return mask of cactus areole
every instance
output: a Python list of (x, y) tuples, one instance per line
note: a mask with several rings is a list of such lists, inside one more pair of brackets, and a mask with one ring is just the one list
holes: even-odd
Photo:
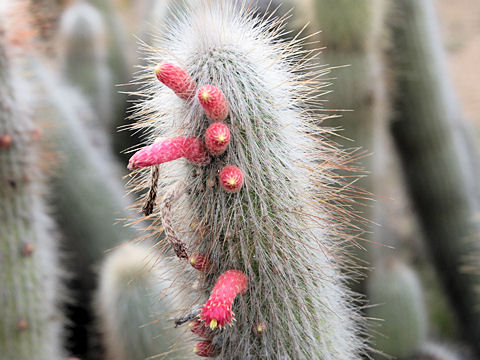
[[(199, 0), (188, 3), (168, 25), (153, 53), (147, 56), (152, 63), (139, 78), (145, 82), (142, 102), (138, 104), (136, 128), (143, 126), (151, 136), (149, 145), (135, 153), (129, 162), (134, 185), (141, 191), (152, 184), (150, 166), (159, 165), (158, 196), (172, 200), (161, 203), (151, 216), (162, 219), (169, 232), (159, 245), (172, 257), (171, 265), (178, 274), (172, 288), (195, 296), (187, 307), (179, 307), (179, 319), (201, 307), (198, 317), (190, 320), (192, 329), (186, 336), (208, 338), (197, 344), (196, 355), (225, 359), (298, 359), (349, 360), (360, 359), (365, 349), (361, 334), (362, 323), (344, 283), (345, 275), (338, 270), (347, 267), (345, 241), (349, 216), (343, 204), (350, 201), (344, 191), (351, 191), (335, 172), (339, 168), (348, 171), (350, 158), (346, 152), (337, 148), (327, 136), (332, 130), (319, 128), (317, 120), (304, 106), (316, 100), (314, 89), (319, 86), (323, 68), (312, 66), (312, 58), (305, 58), (298, 39), (282, 44), (277, 38), (284, 24), (271, 18), (264, 23), (255, 17), (247, 0)], [(180, 242), (188, 250), (190, 267), (174, 248)], [(185, 191), (175, 191), (180, 185)]]

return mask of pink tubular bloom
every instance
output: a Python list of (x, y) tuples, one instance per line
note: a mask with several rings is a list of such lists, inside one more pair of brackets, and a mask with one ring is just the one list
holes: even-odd
[(145, 147), (138, 151), (130, 158), (128, 168), (131, 170), (156, 165), (168, 162), (184, 157), (189, 161), (196, 164), (205, 164), (209, 162), (209, 156), (201, 140), (194, 137), (187, 138), (180, 136), (164, 140)]
[(248, 281), (245, 275), (240, 270), (229, 270), (219, 277), (210, 297), (202, 309), (200, 317), (203, 322), (213, 330), (218, 326), (223, 328), (227, 324), (231, 324), (233, 317), (232, 305), (236, 296), (245, 292), (248, 285)]
[(198, 97), (199, 101), (205, 112), (208, 118), (213, 121), (218, 122), (225, 120), (228, 115), (228, 105), (226, 101), (225, 97), (222, 91), (216, 87), (212, 85), (203, 85), (198, 91)]
[(175, 92), (176, 95), (185, 100), (192, 98), (195, 94), (196, 85), (188, 74), (180, 67), (171, 63), (165, 62), (158, 65), (155, 69), (155, 73), (158, 80)]

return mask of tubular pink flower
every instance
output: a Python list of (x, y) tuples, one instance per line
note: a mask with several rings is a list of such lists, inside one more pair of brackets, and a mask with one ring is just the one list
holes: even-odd
[(228, 105), (226, 101), (225, 97), (222, 91), (213, 85), (208, 84), (201, 87), (198, 92), (198, 97), (199, 101), (203, 108), (208, 118), (213, 121), (218, 122), (225, 120), (228, 114)]
[(168, 162), (184, 157), (189, 161), (196, 164), (205, 164), (209, 162), (209, 156), (201, 140), (195, 137), (187, 138), (180, 136), (164, 140), (145, 147), (137, 152), (130, 158), (128, 168), (131, 170), (156, 165)]
[(233, 317), (232, 305), (236, 296), (245, 292), (248, 285), (248, 281), (245, 275), (240, 270), (229, 270), (221, 275), (218, 279), (209, 299), (204, 306), (200, 315), (200, 317), (210, 329), (214, 330), (217, 326), (223, 328), (227, 324), (231, 324)]
[(196, 85), (188, 73), (180, 67), (171, 63), (165, 62), (160, 64), (155, 68), (155, 72), (158, 80), (175, 92), (176, 95), (185, 100), (192, 98), (195, 94)]

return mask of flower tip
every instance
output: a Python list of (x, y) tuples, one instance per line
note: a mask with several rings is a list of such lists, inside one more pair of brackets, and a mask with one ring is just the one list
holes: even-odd
[(227, 166), (220, 172), (220, 183), (226, 192), (230, 193), (234, 193), (239, 192), (243, 185), (243, 173), (238, 167), (234, 166)]
[(216, 326), (217, 328), (218, 323), (216, 319), (212, 319), (210, 322), (209, 326), (212, 331), (215, 330)]

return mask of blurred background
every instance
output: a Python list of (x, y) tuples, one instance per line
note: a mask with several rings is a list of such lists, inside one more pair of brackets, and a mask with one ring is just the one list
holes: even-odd
[[(144, 48), (155, 47), (166, 23), (172, 22), (171, 6), (183, 6), (176, 0), (0, 0), (0, 285), (0, 346), (0, 359), (114, 359), (137, 360), (156, 355), (160, 358), (180, 358), (188, 344), (177, 344), (178, 337), (167, 315), (174, 299), (163, 296), (166, 284), (165, 273), (157, 274), (154, 243), (162, 235), (151, 231), (151, 222), (142, 220), (137, 202), (144, 194), (128, 191), (126, 166), (131, 150), (143, 145), (144, 137), (136, 131), (130, 115), (143, 94), (134, 75), (146, 64)], [(474, 0), (256, 0), (257, 12), (289, 17), (286, 42), (305, 26), (306, 48), (323, 48), (317, 60), (330, 69), (320, 90), (323, 109), (318, 110), (319, 124), (340, 129), (335, 139), (344, 149), (359, 149), (357, 162), (362, 167), (355, 184), (366, 190), (350, 210), (358, 213), (358, 231), (352, 238), (359, 277), (349, 285), (362, 296), (365, 316), (369, 318), (373, 359), (449, 360), (480, 359), (480, 208), (478, 147), (480, 120), (480, 1)]]

